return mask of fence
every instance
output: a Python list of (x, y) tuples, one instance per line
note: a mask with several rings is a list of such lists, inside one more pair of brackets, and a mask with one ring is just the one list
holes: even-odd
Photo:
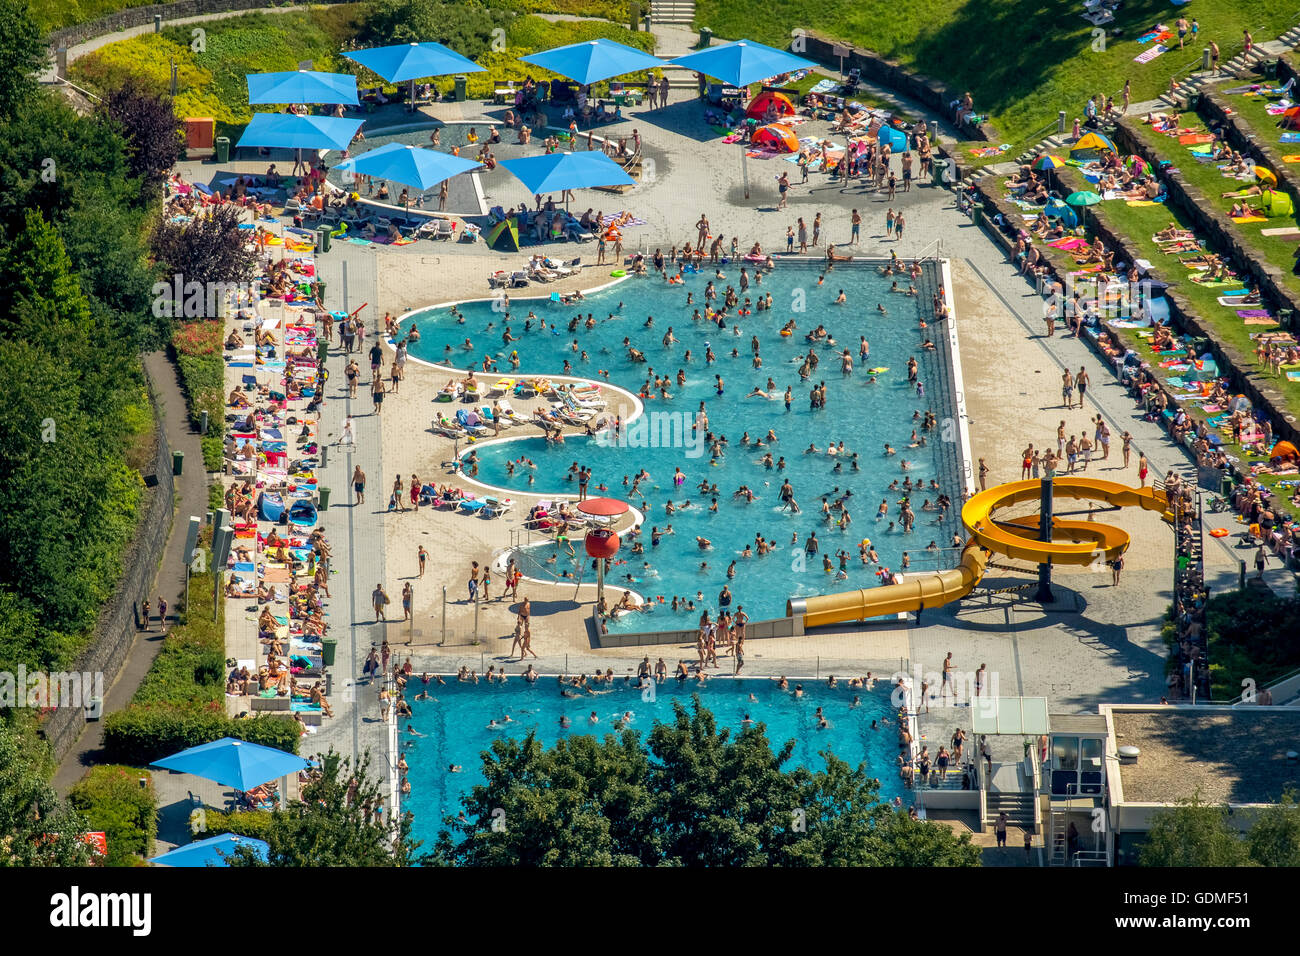
[[(103, 687), (111, 686), (137, 635), (136, 604), (148, 595), (171, 527), (174, 494), (171, 453), (153, 393), (153, 383), (145, 372), (154, 411), (156, 446), (151, 475), (146, 475), (141, 514), (134, 538), (123, 556), (124, 574), (115, 592), (101, 611), (88, 646), (72, 669), (76, 672), (103, 673)], [(45, 720), (40, 731), (53, 749), (56, 761), (61, 761), (75, 744), (86, 724), (85, 709), (59, 706)]]

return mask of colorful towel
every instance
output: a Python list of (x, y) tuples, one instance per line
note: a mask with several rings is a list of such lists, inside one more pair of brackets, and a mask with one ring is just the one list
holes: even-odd
[(1300, 143), (1300, 132), (1285, 132), (1281, 134), (1280, 141), (1281, 143), (1288, 144)]
[(1289, 154), (1282, 157), (1283, 162), (1289, 164), (1296, 163), (1300, 163), (1300, 154)]
[(1269, 220), (1265, 217), (1257, 216), (1253, 216), (1233, 217), (1233, 221), (1240, 224), (1246, 224), (1264, 222)]
[(1271, 313), (1266, 310), (1258, 309), (1251, 309), (1249, 310), (1237, 310), (1237, 315), (1242, 318), (1267, 318), (1271, 317)]
[(1168, 51), (1168, 48), (1161, 44), (1158, 44), (1133, 58), (1134, 62), (1143, 63), (1147, 63), (1159, 56)]
[(1286, 371), (1286, 378), (1290, 381), (1295, 381), (1300, 382), (1300, 370), (1294, 371)]
[(1193, 133), (1186, 135), (1181, 135), (1177, 138), (1180, 144), (1187, 145), (1211, 143), (1214, 141), (1214, 137), (1208, 133)]

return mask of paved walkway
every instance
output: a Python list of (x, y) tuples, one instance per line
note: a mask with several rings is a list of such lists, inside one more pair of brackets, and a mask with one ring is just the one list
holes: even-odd
[[(144, 355), (144, 365), (153, 380), (164, 431), (171, 449), (184, 453), (184, 472), (174, 478), (174, 507), (171, 533), (167, 541), (151, 595), (155, 605), (157, 594), (165, 597), (172, 611), (164, 625), (138, 634), (117, 677), (105, 693), (104, 714), (113, 713), (126, 707), (158, 654), (167, 626), (177, 621), (175, 611), (183, 604), (187, 559), (184, 550), (189, 516), (206, 516), (208, 487), (198, 432), (191, 425), (178, 370), (163, 350)], [(90, 722), (74, 747), (61, 763), (52, 783), (61, 794), (84, 774), (87, 767), (102, 762), (102, 722)]]

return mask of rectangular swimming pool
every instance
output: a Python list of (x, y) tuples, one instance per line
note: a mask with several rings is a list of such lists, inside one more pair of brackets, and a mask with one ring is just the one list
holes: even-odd
[[(790, 765), (821, 771), (826, 766), (820, 752), (829, 751), (853, 766), (865, 764), (869, 773), (880, 779), (880, 800), (892, 801), (897, 795), (910, 804), (912, 793), (904, 788), (897, 772), (897, 707), (891, 702), (889, 681), (880, 678), (874, 690), (847, 689), (848, 675), (841, 675), (838, 688), (830, 688), (825, 680), (789, 680), (790, 690), (782, 691), (771, 679), (718, 677), (702, 688), (692, 679), (680, 685), (673, 678), (656, 687), (654, 702), (644, 700), (642, 692), (616, 678), (611, 690), (574, 699), (562, 697), (555, 676), (543, 677), (531, 685), (516, 677), (506, 685), (461, 683), (448, 676), (446, 686), (429, 685), (433, 700), (414, 700), (421, 687), (418, 677), (406, 686), (413, 716), (402, 722), (401, 746), (408, 763), (412, 792), (404, 798), (403, 807), (414, 815), (413, 836), (431, 849), (446, 816), (455, 817), (461, 810), (461, 798), (483, 780), (481, 755), (499, 734), (519, 739), (535, 729), (540, 743), (549, 747), (562, 737), (614, 733), (614, 723), (627, 711), (633, 712), (630, 727), (645, 737), (655, 722), (671, 721), (674, 700), (689, 705), (693, 693), (714, 713), (719, 728), (738, 733), (746, 716), (764, 726), (774, 749), (793, 739), (795, 745)], [(487, 729), (490, 722), (508, 715), (512, 721), (501, 729)], [(819, 730), (816, 710), (822, 707), (829, 726)], [(567, 731), (559, 726), (562, 715), (573, 724)], [(802, 683), (804, 697), (796, 699), (794, 687)], [(406, 733), (407, 722), (422, 736)], [(462, 766), (462, 773), (448, 772), (451, 765)], [(599, 722), (588, 723), (593, 710)]]

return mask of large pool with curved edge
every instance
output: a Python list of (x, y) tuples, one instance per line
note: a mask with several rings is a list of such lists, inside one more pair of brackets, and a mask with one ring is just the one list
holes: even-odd
[[(574, 463), (591, 469), (589, 492), (628, 500), (645, 514), (638, 553), (626, 542), (606, 582), (644, 595), (648, 611), (618, 616), (610, 630), (664, 630), (694, 626), (703, 608), (716, 613), (724, 585), (753, 621), (783, 616), (787, 598), (875, 586), (884, 569), (922, 571), (954, 566), (953, 534), (960, 530), (963, 466), (945, 322), (934, 320), (932, 302), (942, 280), (937, 264), (928, 262), (920, 280), (881, 276), (878, 263), (841, 264), (827, 274), (821, 262), (785, 260), (757, 283), (748, 264), (749, 289), (740, 294), (740, 264), (709, 267), (675, 285), (657, 277), (625, 278), (568, 305), (551, 297), (475, 301), (429, 308), (404, 317), (402, 333), (417, 322), (421, 335), (408, 349), (413, 359), (463, 369), (493, 358), (502, 374), (517, 379), (565, 372), (652, 396), (638, 420), (625, 424), (622, 436), (570, 437), (561, 445), (550, 444), (530, 425), (513, 429), (531, 437), (478, 442), (476, 481), (512, 493), (577, 498)], [(537, 578), (567, 574), (595, 580), (579, 540), (576, 556), (550, 542), (530, 552)], [(743, 315), (731, 310), (724, 329), (701, 317), (710, 281), (720, 296), (732, 284), (743, 301), (771, 295), (772, 308)], [(809, 343), (804, 336), (821, 324), (836, 343)], [(811, 407), (810, 389), (825, 387), (825, 407)], [(659, 397), (652, 380), (669, 376), (668, 398)], [(784, 503), (779, 492), (788, 481), (799, 510)], [(707, 415), (707, 430), (691, 430), (701, 408)], [(903, 502), (915, 516), (911, 531), (904, 531)], [(811, 350), (818, 360), (815, 370), (800, 372)], [(645, 362), (634, 361), (624, 340), (644, 354)], [(853, 369), (844, 370), (840, 352), (849, 349)], [(909, 381), (908, 362), (915, 359), (918, 382)], [(774, 549), (757, 555), (757, 535)], [(953, 502), (945, 513), (936, 506), (941, 494)], [(797, 328), (788, 336), (780, 332), (792, 318)], [(868, 358), (859, 358), (862, 336), (867, 340)], [(509, 369), (512, 351), (518, 355), (519, 370)], [(754, 446), (772, 431), (777, 440)], [(928, 412), (936, 425), (923, 428)]]

